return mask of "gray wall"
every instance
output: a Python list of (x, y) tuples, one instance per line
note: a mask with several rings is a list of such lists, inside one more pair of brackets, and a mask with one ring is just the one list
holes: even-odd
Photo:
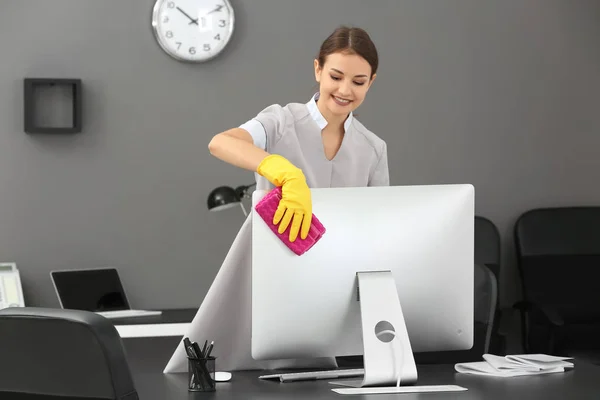
[[(476, 186), (477, 213), (489, 217), (498, 225), (505, 243), (504, 303), (520, 295), (512, 260), (511, 229), (516, 216), (527, 209), (540, 206), (600, 203), (599, 167), (600, 129), (600, 2), (575, 0), (447, 1), (271, 0), (233, 1), (237, 19), (235, 37), (224, 55), (205, 65), (189, 65), (173, 61), (160, 50), (150, 30), (151, 0), (3, 0), (0, 27), (0, 261), (16, 261), (21, 270), (27, 302), (31, 305), (57, 306), (49, 275), (51, 269), (118, 266), (135, 307), (197, 306), (201, 302), (244, 218), (240, 210), (210, 214), (204, 202), (211, 189), (222, 184), (236, 185), (252, 182), (252, 174), (229, 166), (211, 157), (206, 148), (211, 135), (246, 121), (268, 104), (307, 101), (315, 89), (311, 64), (322, 40), (339, 23), (357, 24), (369, 30), (381, 53), (381, 68), (377, 80), (360, 112), (359, 119), (388, 142), (392, 185), (470, 182)], [(22, 79), (26, 77), (77, 77), (84, 80), (84, 132), (74, 136), (34, 136), (22, 132)]]

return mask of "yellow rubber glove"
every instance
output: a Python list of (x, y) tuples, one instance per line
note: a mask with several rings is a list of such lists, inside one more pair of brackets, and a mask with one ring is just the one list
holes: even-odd
[(282, 198), (274, 215), (273, 224), (279, 224), (278, 233), (284, 233), (291, 221), (291, 226), (289, 234), (289, 240), (294, 243), (300, 231), (300, 237), (304, 240), (307, 236), (311, 225), (312, 217), (312, 208), (311, 193), (306, 181), (306, 179), (302, 171), (285, 158), (275, 153), (264, 158), (259, 165), (257, 169), (258, 174), (264, 177), (274, 185), (282, 188)]

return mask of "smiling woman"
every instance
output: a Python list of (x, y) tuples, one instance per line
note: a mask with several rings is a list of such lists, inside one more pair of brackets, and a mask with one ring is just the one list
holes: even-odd
[(389, 184), (389, 178), (386, 143), (353, 117), (353, 113), (364, 101), (367, 93), (375, 79), (378, 66), (378, 54), (374, 44), (366, 31), (360, 28), (340, 26), (322, 44), (314, 63), (315, 78), (320, 90), (306, 103), (292, 103), (282, 106), (276, 104), (268, 106), (253, 118), (241, 126), (215, 135), (209, 145), (210, 152), (223, 161), (258, 173), (257, 189), (267, 189), (273, 186), (282, 186), (282, 200), (273, 222), (279, 225), (279, 232), (283, 233), (291, 225), (289, 237), (293, 242), (299, 234), (305, 239), (312, 219), (310, 188), (353, 186), (380, 186)]

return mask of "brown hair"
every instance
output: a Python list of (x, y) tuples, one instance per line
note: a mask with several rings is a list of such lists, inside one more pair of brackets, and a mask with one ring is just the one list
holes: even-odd
[(344, 26), (339, 26), (322, 44), (317, 59), (320, 66), (323, 67), (326, 57), (333, 53), (340, 52), (344, 52), (348, 54), (356, 54), (364, 58), (370, 65), (372, 69), (371, 74), (371, 79), (376, 72), (378, 67), (378, 54), (375, 46), (367, 32), (361, 28)]

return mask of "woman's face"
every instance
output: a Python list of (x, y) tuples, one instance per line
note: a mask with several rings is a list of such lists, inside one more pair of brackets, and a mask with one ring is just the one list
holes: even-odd
[(317, 60), (314, 61), (316, 79), (320, 86), (320, 96), (318, 102), (320, 106), (324, 106), (327, 111), (332, 115), (339, 116), (345, 116), (356, 109), (364, 101), (367, 92), (375, 78), (375, 74), (371, 79), (371, 66), (365, 59), (356, 54), (350, 54), (339, 52), (327, 55), (324, 65), (320, 66)]

